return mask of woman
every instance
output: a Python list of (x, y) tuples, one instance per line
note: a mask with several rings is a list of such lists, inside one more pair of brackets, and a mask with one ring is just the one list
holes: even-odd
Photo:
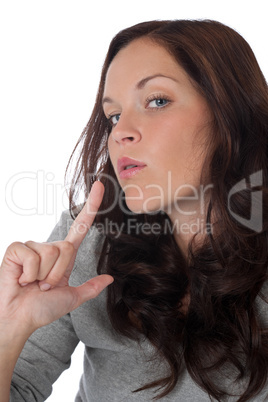
[[(1, 302), (0, 306), (1, 402), (12, 400), (43, 400), (51, 393), (51, 385), (68, 365), (70, 357), (79, 340), (85, 343), (84, 373), (76, 401), (147, 401), (155, 399), (178, 401), (264, 401), (268, 397), (267, 378), (267, 364), (268, 358), (265, 290), (267, 263), (267, 158), (268, 102), (267, 85), (249, 46), (235, 31), (215, 21), (183, 21), (155, 21), (139, 24), (120, 32), (112, 41), (104, 64), (99, 90), (92, 116), (79, 142), (83, 144), (77, 164), (70, 194), (71, 213), (76, 219), (69, 230), (70, 216), (65, 213), (47, 243), (14, 243), (6, 251), (0, 273)], [(82, 188), (91, 194), (79, 215), (75, 200)], [(109, 284), (109, 288), (94, 299)]]

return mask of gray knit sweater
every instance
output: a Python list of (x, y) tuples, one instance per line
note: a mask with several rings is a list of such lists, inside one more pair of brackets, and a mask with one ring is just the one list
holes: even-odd
[[(96, 298), (85, 303), (74, 311), (49, 325), (36, 331), (27, 342), (16, 365), (12, 381), (10, 402), (25, 401), (30, 402), (37, 401), (42, 402), (52, 393), (52, 385), (64, 370), (69, 367), (72, 354), (79, 341), (83, 342), (85, 346), (84, 359), (84, 371), (75, 402), (145, 402), (152, 401), (155, 395), (155, 389), (138, 392), (132, 392), (150, 381), (165, 375), (166, 371), (165, 364), (161, 361), (149, 361), (154, 351), (151, 345), (146, 339), (141, 337), (139, 343), (128, 339), (115, 333), (109, 321), (106, 310), (106, 290)], [(70, 280), (71, 286), (76, 286), (95, 276), (100, 246), (103, 240), (97, 229), (92, 228), (84, 240), (79, 250)], [(174, 390), (160, 401), (167, 402), (171, 401), (192, 402), (209, 402), (210, 398), (191, 378), (185, 370)], [(72, 220), (66, 211), (51, 234), (49, 241), (61, 240), (65, 238)], [(232, 380), (235, 376), (228, 372), (227, 376), (219, 379), (221, 385), (236, 393), (241, 392), (243, 385), (233, 385)], [(251, 401), (268, 401), (268, 385), (259, 396)], [(263, 302), (259, 300), (259, 310), (262, 317), (267, 321), (267, 308)], [(238, 396), (228, 398), (228, 401), (238, 401)]]

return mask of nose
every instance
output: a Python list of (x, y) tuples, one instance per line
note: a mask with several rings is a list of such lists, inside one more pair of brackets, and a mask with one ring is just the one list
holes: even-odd
[(141, 139), (141, 133), (136, 123), (135, 122), (136, 119), (130, 118), (130, 116), (125, 115), (124, 116), (122, 112), (118, 121), (118, 122), (113, 128), (110, 135), (112, 140), (117, 143), (122, 145), (126, 145), (139, 142)]

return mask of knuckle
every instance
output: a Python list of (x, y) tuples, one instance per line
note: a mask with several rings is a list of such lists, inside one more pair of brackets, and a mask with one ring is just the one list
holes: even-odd
[(63, 275), (58, 272), (54, 271), (53, 271), (47, 276), (46, 281), (47, 282), (53, 286), (54, 285), (58, 284), (61, 280), (63, 276)]
[(40, 256), (36, 253), (32, 251), (31, 250), (28, 254), (27, 259), (28, 263), (31, 264), (35, 265), (39, 265), (41, 261)]
[(32, 281), (36, 280), (37, 274), (40, 268), (40, 263), (41, 261), (40, 256), (33, 251), (30, 250), (30, 252), (28, 252), (24, 266), (24, 275), (26, 276), (26, 280), (29, 282), (34, 282)]
[(71, 242), (67, 241), (65, 241), (61, 243), (61, 250), (63, 253), (72, 254), (73, 254), (75, 250), (74, 246)]
[(23, 243), (16, 241), (14, 242), (12, 242), (7, 248), (8, 251), (10, 251), (17, 248), (22, 246), (23, 244)]
[(60, 253), (59, 248), (52, 244), (47, 244), (44, 248), (43, 253), (46, 257), (50, 258), (57, 259)]
[(32, 248), (35, 243), (34, 241), (30, 240), (29, 240), (24, 243), (27, 247)]

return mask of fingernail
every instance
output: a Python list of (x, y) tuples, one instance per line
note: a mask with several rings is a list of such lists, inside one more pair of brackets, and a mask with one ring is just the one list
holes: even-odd
[(43, 291), (46, 291), (50, 289), (51, 287), (51, 285), (46, 283), (40, 285), (40, 289)]
[(20, 286), (24, 287), (25, 286), (29, 284), (27, 283), (20, 283)]

